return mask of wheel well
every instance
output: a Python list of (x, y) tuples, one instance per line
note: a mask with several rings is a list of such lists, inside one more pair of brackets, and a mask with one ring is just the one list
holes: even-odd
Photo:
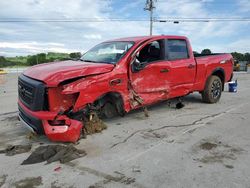
[(212, 74), (213, 75), (218, 76), (220, 79), (222, 83), (222, 89), (224, 90), (225, 77), (224, 70), (222, 69), (216, 69), (218, 70), (214, 70)]
[(123, 99), (120, 93), (116, 92), (109, 92), (99, 97), (94, 103), (95, 106), (102, 107), (105, 103), (109, 102), (113, 104), (115, 107), (118, 113), (123, 116), (125, 112), (124, 108), (124, 104)]

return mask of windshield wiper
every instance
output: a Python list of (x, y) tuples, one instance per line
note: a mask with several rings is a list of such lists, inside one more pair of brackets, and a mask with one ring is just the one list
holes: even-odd
[(80, 59), (80, 61), (89, 62), (97, 63), (95, 62), (97, 61), (88, 60)]
[(80, 59), (81, 61), (88, 62), (97, 63), (101, 63), (112, 64), (114, 63), (102, 61), (98, 61), (88, 60)]

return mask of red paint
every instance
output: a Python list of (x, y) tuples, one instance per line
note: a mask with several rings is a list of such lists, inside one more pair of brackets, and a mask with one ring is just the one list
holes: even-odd
[[(72, 106), (73, 106), (77, 98), (78, 94), (75, 93), (70, 95), (71, 94), (66, 95), (62, 94), (63, 89), (62, 87), (48, 88), (48, 100), (50, 101), (49, 105), (49, 109), (52, 111), (56, 111), (56, 112), (60, 111), (64, 111), (68, 109)], [(53, 100), (56, 99), (58, 100)]]
[[(28, 109), (25, 105), (20, 102), (22, 101), (18, 101), (19, 106), (29, 114), (36, 118), (38, 118), (42, 120), (45, 133), (48, 138), (52, 141), (72, 142), (76, 142), (79, 139), (81, 131), (83, 126), (82, 122), (81, 122), (71, 119), (64, 115), (59, 115), (58, 117), (56, 112), (39, 111), (35, 112), (34, 112)], [(65, 125), (55, 126), (50, 125), (48, 121), (51, 120), (52, 122), (55, 118), (56, 116), (56, 120), (65, 120)]]
[[(232, 56), (229, 54), (224, 54), (194, 58), (191, 46), (187, 38), (179, 36), (149, 36), (147, 37), (137, 37), (118, 39), (112, 41), (133, 41), (134, 45), (115, 65), (100, 63), (90, 63), (79, 61), (70, 61), (42, 64), (33, 67), (24, 72), (24, 75), (34, 79), (39, 80), (45, 83), (48, 89), (48, 95), (49, 111), (38, 111), (34, 112), (29, 109), (19, 101), (20, 106), (28, 113), (37, 118), (43, 120), (43, 126), (46, 134), (51, 141), (64, 141), (75, 142), (80, 136), (82, 126), (81, 122), (71, 119), (65, 115), (61, 115), (57, 116), (58, 112), (67, 110), (72, 106), (74, 112), (84, 108), (86, 105), (95, 101), (101, 96), (109, 92), (116, 92), (120, 94), (123, 100), (125, 112), (127, 112), (133, 109), (161, 101), (186, 95), (195, 91), (203, 91), (207, 79), (214, 71), (219, 68), (223, 70), (225, 74), (225, 82), (229, 81), (232, 74)], [(175, 60), (163, 60), (151, 63), (138, 72), (132, 72), (131, 65), (136, 53), (152, 41), (164, 39), (179, 39), (187, 41), (189, 56), (187, 59)], [(61, 126), (51, 126), (47, 120), (53, 120), (55, 117), (59, 120), (66, 120), (68, 124)], [(143, 104), (132, 105), (131, 101), (134, 97), (134, 92), (143, 100)], [(63, 81), (68, 80), (74, 78), (80, 78), (67, 84), (62, 84)], [(227, 63), (220, 63), (223, 59)]]
[(55, 116), (56, 118), (57, 112), (49, 111), (51, 112), (45, 111), (32, 111), (25, 106), (19, 99), (18, 102), (19, 106), (29, 114), (32, 116), (42, 120), (53, 120), (54, 118)]
[(47, 122), (49, 121), (43, 120), (43, 122), (44, 130), (47, 137), (52, 141), (72, 142), (75, 143), (79, 138), (81, 133), (82, 125), (83, 127), (82, 123), (76, 120), (70, 119), (70, 124), (63, 125), (57, 126), (52, 126)]
[(109, 72), (114, 68), (114, 66), (110, 64), (92, 63), (84, 63), (80, 61), (65, 61), (63, 62), (57, 62), (42, 64), (34, 66), (30, 69), (26, 70), (24, 74), (30, 77), (35, 79), (44, 81), (49, 87), (57, 86), (59, 83), (67, 79), (88, 75), (92, 75)]

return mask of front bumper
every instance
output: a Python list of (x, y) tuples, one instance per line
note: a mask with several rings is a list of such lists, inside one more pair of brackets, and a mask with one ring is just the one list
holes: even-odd
[[(39, 134), (44, 134), (52, 141), (71, 142), (75, 142), (80, 138), (81, 132), (83, 126), (82, 122), (72, 119), (71, 119), (65, 115), (58, 115), (58, 114), (54, 112), (44, 111), (32, 111), (25, 106), (21, 101), (18, 101), (19, 112), (19, 116), (22, 123), (23, 124), (28, 127), (35, 132)], [(55, 120), (65, 120), (65, 125), (52, 125), (48, 122)]]

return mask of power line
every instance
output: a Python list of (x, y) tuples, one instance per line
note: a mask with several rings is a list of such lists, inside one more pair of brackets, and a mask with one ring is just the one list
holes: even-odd
[[(60, 22), (64, 23), (71, 22), (146, 22), (149, 20), (145, 18), (90, 18), (70, 19), (41, 19), (21, 18), (0, 18), (0, 23), (4, 23), (21, 22)], [(211, 17), (205, 18), (187, 18), (183, 17), (169, 18), (162, 17), (152, 18), (150, 16), (150, 23), (157, 22), (172, 22), (176, 21), (183, 22), (248, 22), (250, 21), (250, 17), (238, 18), (215, 18)], [(151, 32), (151, 28), (150, 26), (150, 30)]]
[(155, 20), (155, 22), (171, 22), (175, 23), (186, 22), (250, 22), (250, 18), (179, 18), (175, 19), (177, 18), (172, 18), (164, 19), (158, 18), (160, 19)]
[(126, 21), (124, 22), (131, 21), (148, 21), (145, 19), (132, 19), (114, 18), (90, 18), (72, 19), (35, 19), (23, 18), (17, 19), (19, 18), (11, 19), (13, 18), (1, 19), (0, 17), (0, 22), (117, 22), (115, 21), (119, 22)]
[[(185, 0), (187, 1), (183, 0), (185, 1), (179, 1), (176, 3), (181, 4), (190, 4), (199, 3), (213, 5), (219, 5), (217, 4), (226, 5), (232, 5), (232, 2), (226, 1), (225, 2), (221, 1), (212, 1), (196, 0), (189, 0), (191, 1)], [(158, 0), (157, 3), (173, 3), (173, 1), (163, 0)], [(247, 2), (250, 3), (250, 0), (247, 0), (246, 2), (247, 4)], [(236, 1), (235, 3), (237, 3)]]

